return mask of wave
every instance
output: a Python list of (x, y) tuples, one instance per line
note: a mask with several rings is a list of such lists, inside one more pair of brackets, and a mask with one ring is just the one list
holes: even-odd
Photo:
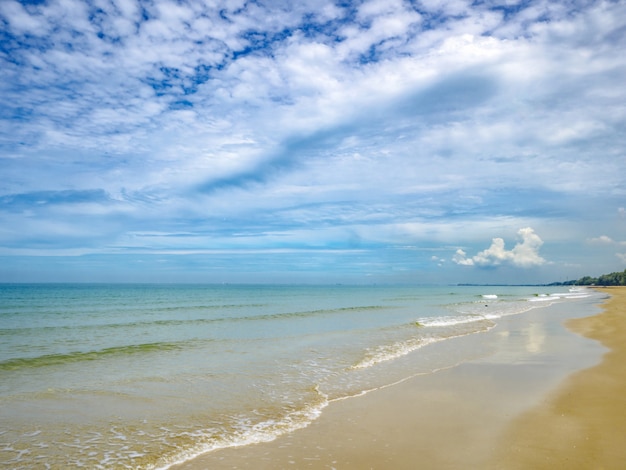
[(428, 327), (449, 327), (458, 325), (462, 325), (470, 323), (474, 323), (486, 320), (494, 320), (500, 318), (501, 316), (497, 314), (488, 314), (484, 315), (475, 315), (453, 316), (431, 317), (422, 318), (417, 322), (419, 326)]
[(186, 306), (188, 305), (177, 306), (159, 307), (153, 311), (160, 312), (180, 311), (201, 310), (210, 310), (229, 309), (257, 307), (265, 307), (269, 304), (254, 303), (244, 304), (239, 304), (236, 303), (232, 304), (223, 304), (201, 305), (196, 305)]
[[(430, 332), (388, 345), (383, 345), (367, 352), (364, 358), (349, 368), (353, 369), (363, 369), (407, 355), (412, 352), (435, 342), (488, 330), (494, 327), (496, 321), (504, 316), (521, 313), (536, 307), (526, 301), (544, 297), (537, 297), (529, 299), (518, 299), (514, 301), (500, 301), (500, 295), (492, 294), (483, 294), (479, 296), (482, 300), (477, 302), (463, 302), (459, 304), (450, 304), (449, 308), (454, 309), (457, 314), (453, 315), (422, 317), (412, 323), (417, 327), (434, 330)], [(488, 300), (498, 300), (498, 308), (484, 312), (483, 303)], [(580, 293), (569, 293), (567, 298), (579, 298)], [(562, 297), (546, 296), (546, 300), (557, 300)], [(437, 333), (432, 332), (436, 329)]]
[(350, 367), (350, 369), (363, 369), (371, 367), (380, 363), (389, 361), (404, 356), (429, 344), (446, 339), (442, 337), (443, 338), (414, 338), (389, 345), (380, 346), (368, 354), (362, 360)]
[(540, 294), (536, 296), (528, 299), (529, 302), (551, 302), (560, 299), (560, 297), (559, 296), (543, 294)]
[(320, 416), (323, 410), (329, 403), (328, 398), (316, 386), (315, 391), (317, 398), (302, 408), (289, 412), (281, 418), (270, 418), (257, 423), (252, 423), (248, 417), (241, 417), (238, 423), (228, 432), (215, 432), (215, 430), (195, 431), (192, 436), (194, 444), (186, 448), (179, 446), (174, 454), (162, 457), (158, 462), (146, 465), (149, 470), (165, 470), (193, 459), (201, 455), (221, 449), (244, 446), (272, 441), (283, 435), (288, 434), (308, 426)]
[[(371, 367), (383, 362), (390, 361), (407, 355), (430, 344), (449, 339), (488, 330), (496, 324), (485, 316), (468, 316), (466, 317), (444, 317), (427, 319), (423, 319), (413, 324), (421, 328), (436, 327), (452, 327), (447, 329), (438, 336), (417, 336), (401, 341), (396, 342), (392, 344), (379, 346), (367, 352), (364, 358), (354, 365), (349, 369), (363, 369)], [(471, 323), (475, 324), (475, 327), (470, 329), (458, 329), (453, 327), (467, 325)]]
[(286, 312), (247, 316), (245, 317), (238, 317), (237, 320), (267, 320), (285, 318), (307, 317), (325, 315), (336, 313), (350, 313), (359, 311), (388, 310), (395, 307), (385, 306), (373, 305), (371, 306), (364, 306), (344, 307), (328, 309), (322, 309), (303, 311)]
[(151, 343), (113, 347), (94, 351), (82, 351), (60, 354), (53, 354), (34, 357), (18, 358), (10, 359), (0, 362), (0, 371), (12, 371), (27, 368), (34, 368), (55, 366), (86, 361), (94, 361), (105, 357), (130, 355), (166, 351), (179, 350), (183, 349), (183, 345), (189, 343), (173, 342), (160, 342), (156, 343)]
[(551, 302), (563, 299), (564, 300), (572, 300), (581, 299), (589, 297), (593, 294), (588, 291), (584, 290), (576, 290), (574, 289), (567, 292), (560, 292), (548, 294), (539, 294), (535, 296), (528, 299), (528, 301), (533, 302)]
[[(505, 316), (522, 313), (538, 306), (534, 306), (526, 301), (556, 301), (560, 299), (577, 299), (587, 297), (589, 293), (577, 291), (567, 293), (544, 295), (539, 295), (535, 297), (526, 299), (519, 299), (515, 302), (504, 302), (501, 307), (488, 313), (468, 313), (457, 315), (423, 317), (412, 324), (424, 329), (437, 328), (443, 330), (438, 332), (439, 336), (429, 336), (434, 333), (428, 333), (388, 345), (382, 345), (366, 353), (365, 357), (349, 368), (352, 369), (362, 369), (371, 367), (377, 364), (399, 358), (430, 344), (444, 340), (488, 330), (496, 325), (495, 321)], [(482, 305), (482, 302), (472, 302), (468, 303), (456, 304), (452, 308), (472, 306)], [(497, 294), (484, 294), (480, 297), (485, 300), (500, 299)]]
[[(193, 318), (187, 319), (173, 318), (111, 323), (107, 324), (88, 324), (78, 325), (74, 324), (41, 326), (0, 329), (0, 336), (22, 334), (34, 331), (57, 330), (80, 330), (130, 328), (156, 326), (165, 326), (196, 325), (227, 322), (264, 321), (268, 320), (301, 318), (325, 315), (336, 313), (350, 313), (359, 311), (388, 310), (395, 307), (389, 306), (371, 305), (373, 306), (360, 306), (285, 312), (269, 313), (235, 316), (224, 316), (209, 318)], [(228, 308), (243, 307), (239, 305), (229, 305)], [(245, 307), (262, 305), (245, 305)]]

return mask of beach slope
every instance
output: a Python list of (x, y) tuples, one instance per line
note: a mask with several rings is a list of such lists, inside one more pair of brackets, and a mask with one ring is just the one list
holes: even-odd
[(552, 469), (557, 468), (580, 469), (617, 469), (626, 466), (626, 335), (626, 286), (603, 289), (612, 296), (603, 304), (603, 312), (599, 315), (571, 320), (566, 324), (571, 330), (598, 341), (609, 349), (599, 365), (578, 372), (568, 377), (561, 387), (542, 404), (518, 418), (504, 434), (495, 459), (494, 468), (525, 469)]

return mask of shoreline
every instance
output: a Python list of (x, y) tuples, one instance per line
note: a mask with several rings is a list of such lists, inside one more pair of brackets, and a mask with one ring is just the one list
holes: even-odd
[(524, 447), (516, 430), (520, 421), (558, 391), (570, 376), (598, 365), (607, 349), (597, 341), (572, 333), (562, 323), (585, 324), (586, 317), (595, 318), (601, 311), (595, 300), (549, 306), (504, 319), (493, 330), (430, 346), (430, 354), (450, 354), (450, 348), (469, 351), (480, 350), (480, 355), (448, 369), (411, 378), (402, 383), (347, 400), (331, 403), (311, 425), (270, 442), (214, 451), (170, 468), (175, 469), (277, 468), (352, 469), (415, 468), (417, 461), (426, 468), (536, 468), (524, 465), (523, 452), (534, 453), (533, 446)]
[(551, 468), (586, 469), (613, 469), (622, 468), (626, 459), (626, 448), (623, 443), (626, 432), (626, 328), (626, 287), (596, 288), (611, 295), (602, 305), (603, 311), (598, 315), (567, 321), (567, 327), (578, 334), (598, 341), (608, 349), (599, 365), (576, 372), (569, 376), (555, 393), (533, 410), (517, 418), (503, 435), (494, 462), (494, 466), (504, 465), (511, 469), (546, 469)]

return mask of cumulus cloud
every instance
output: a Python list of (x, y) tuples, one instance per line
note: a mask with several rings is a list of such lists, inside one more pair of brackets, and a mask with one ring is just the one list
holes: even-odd
[(492, 267), (506, 264), (523, 268), (528, 268), (545, 264), (546, 260), (539, 255), (539, 250), (543, 243), (540, 237), (536, 234), (532, 228), (528, 227), (519, 230), (518, 235), (521, 240), (510, 250), (505, 249), (505, 241), (501, 238), (494, 238), (490, 247), (478, 253), (472, 257), (467, 257), (467, 253), (461, 249), (457, 250), (452, 260), (460, 265), (484, 267)]
[(460, 249), (458, 249), (453, 256), (452, 259), (454, 262), (460, 265), (470, 266), (474, 265), (474, 261), (470, 258), (470, 259), (467, 258), (467, 254), (464, 250)]

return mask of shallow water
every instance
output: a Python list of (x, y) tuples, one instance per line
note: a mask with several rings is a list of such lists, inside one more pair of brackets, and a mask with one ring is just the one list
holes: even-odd
[[(428, 354), (428, 344), (491, 329), (500, 318), (559, 302), (571, 302), (592, 292), (563, 292), (563, 288), (529, 287), (250, 286), (156, 285), (1, 285), (0, 290), (0, 465), (12, 468), (162, 468), (210, 450), (268, 440), (311, 423), (331, 400), (340, 399), (402, 380), (406, 376), (450, 366), (460, 358)], [(418, 355), (409, 371), (400, 358)]]

